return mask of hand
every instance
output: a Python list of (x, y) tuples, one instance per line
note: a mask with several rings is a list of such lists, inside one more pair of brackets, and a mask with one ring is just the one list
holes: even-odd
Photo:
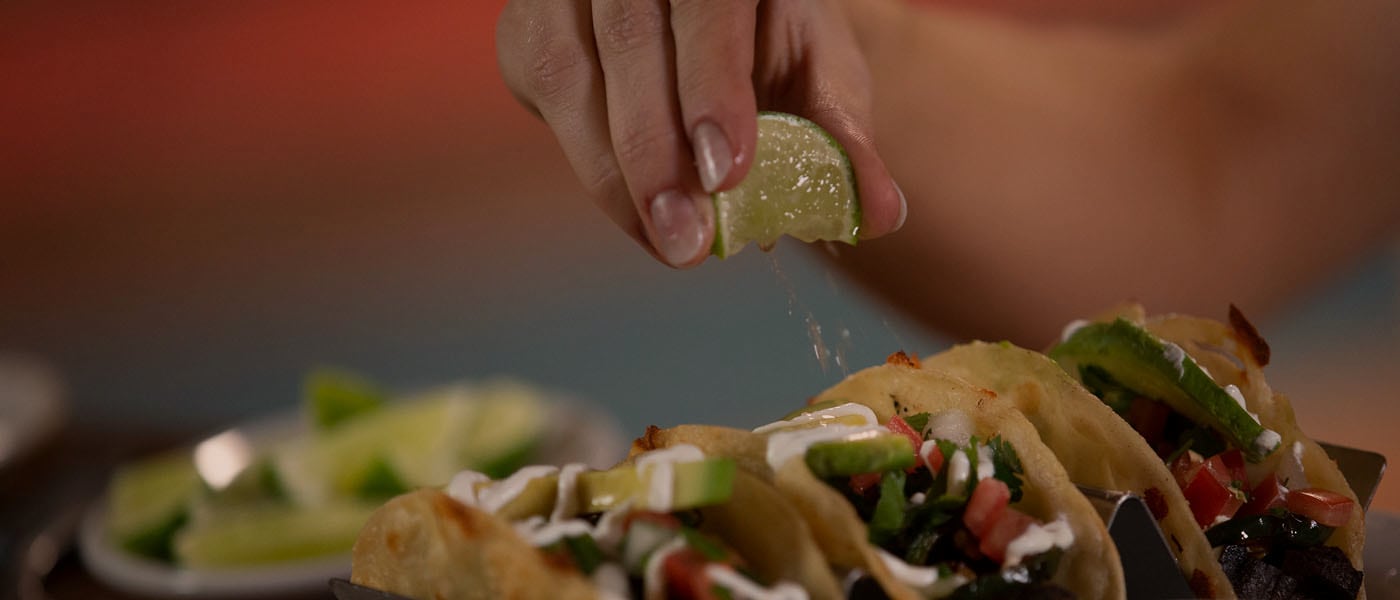
[(906, 212), (903, 196), (891, 179), (873, 141), (869, 72), (852, 30), (836, 0), (510, 0), (497, 24), (498, 59), (505, 81), (520, 102), (541, 117), (554, 132), (579, 179), (602, 210), (661, 261), (676, 267), (696, 266), (708, 255), (715, 228), (709, 193), (733, 187), (748, 174), (756, 141), (756, 113), (760, 108), (800, 114), (823, 126), (844, 145), (857, 173), (863, 210), (862, 238), (876, 237), (900, 228)]

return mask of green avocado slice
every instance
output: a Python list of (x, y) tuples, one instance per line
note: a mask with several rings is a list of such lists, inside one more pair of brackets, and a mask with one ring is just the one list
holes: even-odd
[[(732, 458), (708, 457), (698, 461), (672, 463), (669, 507), (649, 507), (649, 495), (653, 479), (658, 471), (654, 467), (642, 469), (627, 464), (603, 471), (587, 471), (579, 474), (576, 480), (575, 496), (580, 513), (603, 512), (630, 501), (639, 508), (675, 511), (719, 504), (727, 501), (732, 496), (736, 465)], [(557, 472), (528, 480), (518, 493), (495, 512), (511, 521), (523, 520), (532, 516), (548, 516), (555, 504), (559, 478)], [(478, 495), (498, 481), (477, 484)]]
[(891, 434), (850, 440), (839, 440), (815, 443), (806, 450), (805, 462), (816, 477), (827, 478), (905, 469), (916, 465), (915, 449), (908, 437)]
[(1074, 377), (1083, 381), (1085, 369), (1095, 368), (1107, 373), (1119, 384), (1142, 395), (1165, 402), (1188, 419), (1216, 430), (1241, 450), (1251, 462), (1260, 462), (1280, 445), (1278, 434), (1265, 428), (1178, 346), (1162, 340), (1123, 318), (1109, 323), (1096, 323), (1084, 326), (1050, 351), (1049, 355)]

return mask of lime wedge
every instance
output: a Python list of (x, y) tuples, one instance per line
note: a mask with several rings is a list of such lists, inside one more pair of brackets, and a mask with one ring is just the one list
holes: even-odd
[(121, 467), (114, 475), (110, 485), (108, 511), (108, 531), (118, 544), (130, 552), (167, 561), (171, 555), (171, 541), (176, 532), (188, 521), (191, 504), (201, 491), (202, 486), (189, 451), (160, 455)]
[(848, 157), (838, 142), (816, 123), (790, 114), (766, 112), (759, 114), (757, 144), (750, 172), (737, 187), (714, 194), (716, 232), (712, 253), (722, 259), (738, 252), (750, 241), (769, 249), (783, 234), (805, 242), (829, 240), (855, 244), (861, 220), (861, 213), (855, 174)]

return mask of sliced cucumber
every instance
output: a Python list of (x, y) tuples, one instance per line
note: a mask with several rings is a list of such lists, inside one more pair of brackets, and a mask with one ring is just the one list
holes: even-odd
[(483, 386), (478, 392), (478, 407), (472, 416), (468, 431), (460, 440), (460, 459), (463, 466), (483, 473), (494, 478), (504, 477), (528, 463), (541, 440), (547, 422), (547, 407), (534, 388), (516, 382), (499, 381)]
[(182, 566), (198, 568), (217, 568), (240, 567), (303, 560), (349, 552), (362, 527), (377, 506), (370, 503), (337, 502), (314, 508), (287, 506), (264, 506), (226, 510), (215, 513), (201, 523), (193, 524), (177, 534), (174, 541), (175, 557)]
[(172, 554), (171, 541), (176, 531), (188, 521), (192, 502), (203, 488), (189, 451), (182, 451), (160, 455), (121, 467), (114, 475), (109, 489), (108, 520), (108, 532), (121, 547), (132, 553), (168, 561)]

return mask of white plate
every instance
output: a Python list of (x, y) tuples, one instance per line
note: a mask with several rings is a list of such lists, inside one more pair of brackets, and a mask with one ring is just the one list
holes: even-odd
[[(267, 566), (219, 570), (183, 568), (127, 553), (107, 538), (105, 500), (98, 500), (86, 513), (79, 529), (78, 543), (84, 564), (97, 579), (116, 589), (144, 597), (253, 597), (327, 591), (329, 578), (349, 576), (351, 563), (349, 554)], [(549, 424), (538, 460), (545, 463), (583, 462), (594, 468), (607, 468), (624, 456), (628, 446), (618, 424), (608, 413), (584, 403), (565, 399), (552, 402)], [(257, 446), (301, 431), (300, 420), (295, 414), (285, 414), (232, 429), (200, 442), (227, 452), (239, 452), (248, 445)], [(225, 443), (232, 438), (244, 441)], [(216, 439), (226, 442), (208, 444)]]

